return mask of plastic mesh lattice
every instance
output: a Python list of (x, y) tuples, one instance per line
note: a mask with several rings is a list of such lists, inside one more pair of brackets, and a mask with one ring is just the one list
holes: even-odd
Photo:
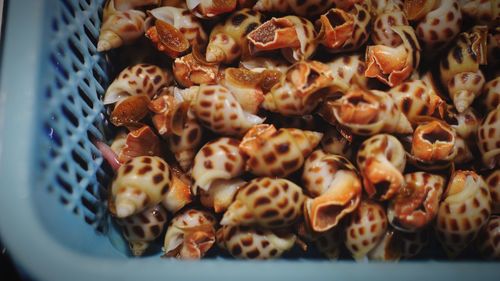
[(107, 83), (106, 64), (104, 57), (95, 50), (99, 31), (102, 1), (80, 0), (57, 1), (55, 6), (51, 7), (53, 16), (51, 22), (49, 38), (49, 64), (43, 74), (46, 82), (41, 120), (44, 132), (41, 137), (40, 162), (40, 176), (42, 186), (59, 198), (61, 203), (96, 229), (102, 229), (105, 221), (105, 206), (102, 199), (105, 194), (104, 186), (109, 179), (101, 164), (103, 160), (95, 146), (91, 143), (91, 138), (103, 139), (104, 109), (99, 99), (103, 94)]

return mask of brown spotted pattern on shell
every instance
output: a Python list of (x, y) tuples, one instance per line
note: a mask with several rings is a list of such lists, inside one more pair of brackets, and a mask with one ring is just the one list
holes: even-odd
[(462, 112), (468, 108), (480, 93), (485, 80), (481, 70), (479, 69), (480, 65), (486, 64), (487, 30), (486, 26), (475, 26), (468, 32), (460, 33), (458, 37), (457, 42), (443, 58), (440, 64), (440, 71), (441, 81), (444, 87), (448, 88), (448, 93), (452, 100), (454, 105), (458, 112)]
[(334, 3), (339, 2), (345, 2), (343, 7), (349, 7), (352, 1), (347, 1), (329, 0), (325, 1), (319, 0), (310, 0), (306, 1), (294, 0), (289, 1), (271, 0), (258, 0), (253, 9), (262, 12), (275, 12), (282, 13), (295, 14), (301, 16), (308, 16), (306, 17), (316, 16), (323, 13), (329, 9)]
[(383, 207), (377, 203), (370, 201), (362, 201), (357, 209), (351, 214), (350, 218), (345, 227), (345, 245), (355, 260), (362, 260), (383, 238), (386, 232), (388, 225), (386, 214)]
[(433, 51), (441, 49), (446, 45), (451, 42), (460, 31), (462, 20), (462, 14), (459, 7), (458, 0), (442, 1), (435, 0), (425, 1), (424, 2), (416, 0), (407, 0), (405, 3), (405, 12), (409, 20), (416, 23), (416, 30), (417, 36), (423, 43), (423, 48), (427, 51), (433, 52)]
[(402, 255), (402, 242), (399, 237), (399, 233), (393, 229), (394, 228), (389, 227), (378, 244), (366, 255), (369, 260), (382, 261), (391, 261), (396, 262), (400, 260)]
[(333, 77), (328, 66), (317, 61), (301, 61), (291, 66), (281, 77), (279, 81), (264, 98), (262, 108), (273, 112), (277, 112), (286, 116), (299, 116), (312, 113), (325, 96), (329, 94), (347, 90), (348, 85)]
[(172, 80), (172, 76), (165, 70), (157, 66), (149, 64), (136, 64), (138, 65), (130, 66), (121, 71), (120, 73), (110, 85), (105, 92), (103, 103), (106, 105), (115, 103), (129, 96), (142, 95), (146, 95), (151, 98), (162, 88), (169, 85)]
[(381, 10), (377, 12), (373, 22), (371, 37), (372, 41), (377, 45), (382, 45), (396, 47), (402, 43), (402, 41), (398, 34), (393, 31), (391, 27), (398, 26), (408, 26), (409, 24), (405, 13), (402, 8), (402, 1), (398, 0), (393, 1), (389, 1), (385, 4)]
[(323, 134), (318, 132), (308, 131), (292, 128), (282, 128), (278, 130), (272, 125), (267, 124), (264, 124), (253, 127), (243, 138), (240, 147), (241, 151), (248, 157), (246, 164), (246, 169), (253, 174), (259, 176), (269, 176), (284, 177), (296, 171), (302, 167), (306, 157), (310, 154), (319, 143)]
[(180, 135), (173, 135), (168, 138), (168, 143), (170, 151), (173, 153), (177, 161), (181, 167), (184, 171), (188, 171), (192, 165), (194, 158), (201, 143), (202, 139), (203, 132), (203, 128), (199, 125), (194, 115), (191, 111), (188, 111), (186, 122), (184, 124)]
[(378, 134), (366, 140), (361, 144), (357, 157), (357, 161), (358, 167), (363, 178), (364, 188), (369, 196), (378, 200), (387, 200), (395, 196), (400, 189), (405, 186), (405, 181), (402, 173), (406, 164), (406, 155), (402, 144), (393, 136), (385, 134)]
[(495, 169), (485, 180), (487, 185), (488, 185), (490, 193), (492, 200), (492, 213), (495, 214), (500, 214), (500, 169)]
[(139, 156), (132, 159), (120, 166), (112, 183), (108, 206), (110, 213), (118, 217), (123, 218), (138, 213), (149, 207), (156, 206), (163, 198), (170, 188), (171, 180), (171, 174), (169, 170), (169, 166), (162, 158), (155, 156)]
[(207, 143), (199, 150), (195, 157), (192, 172), (192, 176), (195, 182), (193, 191), (196, 195), (198, 188), (208, 192), (212, 185), (217, 183), (217, 181), (226, 181), (241, 176), (244, 170), (245, 159), (240, 151), (240, 141), (236, 139), (226, 137), (222, 137)]
[(233, 201), (239, 189), (244, 186), (247, 182), (239, 178), (234, 178), (226, 180), (214, 180), (207, 191), (200, 189), (200, 203), (205, 207), (213, 209), (215, 213), (220, 213), (225, 211), (230, 205)]
[(377, 79), (383, 83), (393, 87), (400, 84), (409, 78), (418, 67), (420, 62), (421, 49), (412, 26), (403, 25), (401, 26), (395, 26), (391, 28), (395, 35), (394, 37), (400, 39), (401, 43), (396, 46), (389, 46), (381, 44), (368, 46), (366, 50), (366, 67), (365, 76)]
[(401, 241), (402, 245), (401, 249), (402, 253), (401, 254), (403, 259), (408, 259), (414, 257), (420, 253), (429, 243), (430, 239), (430, 228), (424, 228), (426, 229), (419, 230), (415, 232), (398, 232), (398, 237)]
[(476, 112), (471, 108), (467, 109), (461, 113), (457, 112), (457, 110), (452, 106), (448, 104), (444, 120), (448, 123), (458, 136), (466, 140), (473, 138), (477, 135), (477, 131), (481, 121)]
[(326, 47), (326, 50), (333, 53), (351, 51), (359, 49), (366, 42), (369, 37), (369, 27), (371, 16), (368, 10), (361, 5), (356, 4), (348, 12), (338, 8), (332, 8), (326, 13), (320, 16), (316, 23), (319, 28), (318, 40), (322, 45)]
[(488, 113), (488, 115), (484, 119), (478, 129), (478, 142), (477, 144), (481, 152), (483, 162), (487, 167), (492, 168), (500, 166), (500, 107), (497, 107), (496, 109)]
[(214, 132), (224, 135), (234, 136), (238, 136), (242, 135), (249, 130), (252, 126), (263, 123), (264, 119), (244, 111), (241, 106), (237, 101), (234, 95), (226, 87), (219, 85), (201, 85), (196, 96), (191, 102), (191, 107), (194, 113), (201, 124)]
[(163, 252), (166, 257), (174, 257), (178, 259), (201, 259), (206, 253), (216, 242), (215, 231), (215, 225), (217, 222), (214, 216), (208, 212), (194, 209), (188, 209), (178, 214), (170, 221), (164, 240)]
[(455, 149), (457, 152), (454, 158), (453, 157), (453, 162), (457, 165), (458, 163), (458, 165), (470, 162), (470, 161), (474, 160), (474, 156), (472, 151), (471, 148), (474, 144), (466, 140), (459, 136), (458, 135), (455, 141)]
[(407, 134), (413, 132), (412, 126), (403, 112), (399, 110), (394, 102), (386, 92), (375, 90), (363, 90), (354, 86), (338, 100), (326, 100), (319, 111), (320, 115), (327, 121), (335, 126), (337, 123), (347, 128), (355, 134), (364, 135), (371, 135), (379, 133), (394, 133)]
[(472, 171), (466, 171), (458, 170), (451, 177), (443, 200), (439, 207), (438, 213), (436, 218), (435, 229), (437, 233), (437, 237), (443, 248), (450, 257), (456, 257), (475, 239), (480, 229), (486, 224), (491, 212), (491, 198), (489, 190), (481, 176)]
[(175, 87), (163, 88), (158, 95), (148, 104), (148, 108), (152, 113), (151, 119), (153, 124), (157, 131), (163, 138), (167, 138), (172, 135), (181, 135), (182, 133), (183, 127), (187, 117), (189, 108), (189, 103), (185, 101), (181, 94), (179, 89)]
[(477, 250), (482, 257), (486, 259), (496, 260), (500, 260), (500, 216), (491, 216), (489, 220), (480, 231), (476, 240), (476, 244)]
[(361, 179), (358, 175), (356, 168), (344, 157), (332, 154), (326, 154), (321, 150), (315, 150), (307, 159), (304, 165), (304, 170), (302, 176), (302, 181), (305, 189), (311, 198), (306, 199), (305, 206), (305, 217), (311, 229), (316, 232), (324, 232), (336, 226), (341, 219), (356, 209), (361, 199), (362, 191), (362, 186)]
[(231, 12), (236, 8), (238, 1), (236, 0), (186, 0), (187, 7), (191, 12), (194, 15), (201, 18), (213, 18), (220, 15)]
[(390, 202), (387, 213), (390, 224), (396, 229), (407, 232), (415, 232), (421, 230), (434, 221), (434, 219), (437, 214), (440, 200), (445, 188), (445, 178), (439, 175), (422, 172), (415, 172), (404, 175), (406, 184)]
[(150, 243), (161, 235), (167, 220), (167, 213), (161, 205), (159, 205), (146, 209), (140, 213), (124, 218), (118, 219), (116, 220), (121, 229), (122, 233), (129, 244), (130, 249), (134, 256), (141, 256), (147, 249)]
[(312, 23), (307, 19), (296, 16), (288, 16), (280, 18), (274, 17), (255, 29), (247, 35), (249, 41), (250, 55), (261, 52), (280, 49), (283, 56), (290, 62), (296, 62), (301, 60), (305, 60), (312, 56), (316, 49), (317, 44), (316, 37), (316, 32)]
[(496, 108), (500, 105), (500, 76), (497, 76), (497, 77), (487, 82), (484, 86), (482, 92), (483, 99), (483, 103), (486, 107), (488, 111), (494, 110)]
[(422, 116), (430, 116), (442, 119), (444, 117), (446, 104), (439, 96), (435, 87), (423, 80), (414, 80), (406, 82), (392, 88), (388, 91), (389, 96), (393, 99), (399, 110), (403, 112), (411, 123), (414, 125), (420, 120)]
[(220, 23), (212, 29), (206, 52), (206, 60), (209, 62), (223, 63), (230, 64), (241, 56), (246, 57), (249, 55), (247, 35), (257, 27), (263, 23), (263, 16), (259, 12), (249, 9), (243, 9), (234, 13), (222, 23)]
[(291, 249), (294, 245), (296, 240), (296, 236), (285, 229), (272, 230), (258, 227), (246, 226), (239, 226), (223, 225), (217, 232), (217, 242), (220, 247), (228, 251), (231, 256), (241, 259), (271, 259), (278, 258), (285, 252)]
[(341, 134), (337, 129), (330, 127), (326, 130), (321, 142), (321, 147), (324, 152), (337, 155), (342, 156), (350, 160), (354, 160), (354, 150), (352, 145), (350, 141)]
[(274, 178), (264, 177), (262, 178), (256, 178), (240, 189), (235, 200), (229, 207), (225, 213), (220, 223), (222, 225), (258, 225), (265, 228), (277, 228), (289, 226), (296, 222), (298, 218), (302, 215), (303, 204), (305, 197), (302, 192), (302, 189), (294, 183), (285, 179), (279, 178)]
[(357, 85), (361, 87), (368, 88), (368, 78), (364, 74), (366, 69), (366, 65), (364, 60), (360, 54), (343, 54), (331, 61), (324, 63), (329, 66), (331, 71), (331, 75), (342, 81), (348, 85)]

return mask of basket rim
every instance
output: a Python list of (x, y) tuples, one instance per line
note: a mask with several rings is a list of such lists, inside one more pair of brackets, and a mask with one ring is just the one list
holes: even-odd
[[(191, 262), (160, 259), (156, 257), (125, 259), (97, 258), (79, 254), (59, 244), (42, 226), (31, 203), (30, 187), (34, 180), (30, 178), (35, 167), (31, 156), (35, 149), (33, 145), (35, 130), (37, 96), (40, 92), (40, 75), (37, 67), (41, 62), (44, 16), (50, 1), (46, 0), (35, 1), (19, 0), (10, 2), (6, 6), (6, 26), (4, 36), (0, 83), (0, 237), (15, 263), (30, 276), (40, 280), (125, 280), (158, 279), (168, 277), (192, 280), (204, 278), (209, 279), (234, 278), (241, 280), (269, 279), (273, 278), (297, 280), (307, 278), (315, 280), (329, 279), (333, 277), (358, 280), (370, 278), (421, 280), (425, 278), (437, 279), (454, 277), (458, 280), (472, 279), (479, 275), (484, 279), (493, 280), (500, 275), (500, 268), (497, 263), (483, 262), (457, 262), (427, 261), (392, 263), (368, 263), (361, 265), (351, 261), (337, 261), (296, 260), (290, 261), (280, 260), (263, 262), (214, 259)], [(26, 251), (28, 242), (30, 251)]]

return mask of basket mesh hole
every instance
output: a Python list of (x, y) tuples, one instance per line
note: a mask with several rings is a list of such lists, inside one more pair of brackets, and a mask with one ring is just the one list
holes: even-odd
[(104, 1), (61, 0), (53, 8), (53, 17), (50, 21), (51, 27), (49, 36), (50, 46), (55, 46), (47, 54), (48, 67), (44, 74), (46, 85), (43, 93), (44, 101), (40, 126), (43, 133), (39, 135), (40, 153), (38, 162), (40, 166), (38, 172), (44, 189), (53, 194), (71, 212), (97, 230), (106, 230), (106, 212), (105, 200), (111, 171), (103, 163), (103, 158), (92, 143), (91, 139), (102, 139), (104, 130), (103, 113), (104, 108), (100, 101), (108, 82), (107, 75), (107, 65), (103, 55), (97, 53), (95, 48), (99, 32), (101, 8)]

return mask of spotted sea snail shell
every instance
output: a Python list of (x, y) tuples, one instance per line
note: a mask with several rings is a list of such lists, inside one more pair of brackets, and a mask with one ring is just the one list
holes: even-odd
[(335, 128), (329, 127), (325, 132), (323, 137), (321, 141), (321, 146), (322, 150), (326, 153), (342, 156), (350, 160), (354, 160), (354, 151), (352, 143), (347, 139)]
[(362, 201), (356, 210), (351, 215), (345, 227), (345, 245), (355, 260), (362, 260), (382, 240), (387, 230), (388, 224), (386, 214), (383, 207), (377, 203), (370, 201)]
[(418, 161), (426, 163), (445, 162), (453, 159), (457, 153), (457, 147), (455, 146), (456, 138), (456, 132), (446, 123), (438, 120), (434, 120), (427, 123), (424, 123), (420, 125), (415, 129), (412, 140), (411, 153), (411, 159), (415, 158)]
[(193, 184), (192, 180), (190, 176), (184, 173), (177, 167), (171, 167), (170, 170), (172, 177), (170, 188), (163, 198), (162, 200), (162, 204), (170, 213), (174, 214), (193, 201), (193, 197), (191, 192), (191, 188)]
[(295, 0), (291, 1), (267, 0), (258, 0), (253, 9), (262, 12), (276, 12), (280, 13), (293, 14), (301, 16), (310, 17), (319, 15), (323, 13), (329, 9), (334, 3), (343, 4), (342, 8), (349, 8), (351, 5), (351, 1), (344, 1), (332, 0), (322, 1), (318, 0), (304, 1)]
[(398, 236), (401, 241), (402, 245), (401, 249), (402, 253), (402, 259), (409, 259), (417, 255), (429, 244), (431, 231), (429, 227), (415, 232), (398, 232)]
[(234, 13), (222, 23), (215, 26), (210, 33), (210, 38), (206, 50), (206, 58), (207, 62), (222, 63), (228, 64), (231, 63), (242, 56), (247, 57), (249, 54), (247, 35), (257, 27), (263, 23), (263, 18), (262, 14), (254, 10), (248, 9), (243, 9)]
[(439, 207), (436, 219), (435, 227), (438, 239), (447, 254), (452, 258), (458, 256), (475, 238), (482, 227), (486, 224), (491, 212), (491, 198), (489, 190), (481, 176), (472, 171), (465, 171), (459, 170), (452, 175), (446, 192), (443, 200)]
[(272, 125), (266, 124), (262, 124), (254, 127), (244, 136), (240, 145), (240, 150), (249, 158), (246, 162), (246, 170), (257, 176), (272, 176), (283, 177), (289, 175), (302, 167), (306, 157), (310, 154), (319, 143), (323, 134), (318, 132), (308, 131), (292, 128), (282, 128), (278, 130)]
[(435, 216), (437, 215), (440, 199), (445, 187), (445, 178), (441, 176), (424, 172), (415, 172), (404, 175), (406, 184), (390, 202), (387, 213), (390, 224), (397, 229), (406, 232), (415, 232), (421, 230), (434, 221)]
[(278, 258), (285, 252), (291, 249), (294, 245), (296, 241), (296, 235), (285, 230), (271, 230), (258, 227), (246, 226), (234, 226), (226, 225), (217, 230), (217, 242), (221, 248), (226, 249), (233, 257), (241, 259), (269, 259)]
[(361, 200), (362, 190), (362, 184), (356, 169), (348, 160), (341, 156), (330, 154), (326, 154), (321, 150), (316, 150), (309, 156), (304, 165), (304, 170), (302, 176), (304, 187), (311, 199), (306, 199), (305, 206), (305, 217), (312, 230), (318, 232), (324, 232), (336, 226), (343, 217), (355, 210)]
[(218, 0), (187, 0), (186, 3), (187, 7), (191, 12), (194, 15), (201, 18), (212, 18), (232, 11), (236, 8), (238, 0), (224, 0), (226, 1)]
[[(255, 29), (247, 35), (249, 42), (250, 54), (254, 54), (258, 52), (276, 50), (280, 49), (284, 57), (290, 62), (296, 62), (301, 60), (305, 60), (312, 56), (316, 49), (317, 42), (315, 41), (316, 33), (314, 26), (309, 20), (295, 16), (287, 16), (280, 18), (274, 17)], [(273, 31), (271, 34), (269, 30)]]
[(200, 203), (205, 207), (213, 209), (215, 213), (220, 213), (226, 211), (233, 201), (239, 189), (244, 186), (247, 182), (239, 178), (234, 178), (227, 180), (215, 180), (207, 191), (200, 189)]
[(398, 0), (393, 1), (388, 1), (382, 5), (380, 10), (376, 12), (376, 15), (373, 22), (372, 27), (371, 38), (375, 45), (382, 45), (396, 47), (402, 43), (400, 36), (392, 30), (392, 27), (397, 26), (407, 26), (409, 25), (407, 17), (403, 10), (403, 6), (402, 1)]
[(320, 27), (317, 40), (324, 46), (325, 46), (327, 51), (334, 53), (357, 50), (366, 42), (369, 37), (369, 26), (371, 18), (369, 11), (361, 5), (355, 4), (352, 9), (346, 11), (339, 8), (333, 8), (321, 16), (315, 24)]
[(402, 242), (398, 235), (399, 233), (393, 229), (394, 228), (389, 227), (377, 245), (366, 255), (369, 260), (384, 261), (400, 261), (402, 254)]
[(215, 232), (215, 228), (216, 220), (213, 215), (207, 212), (194, 209), (188, 209), (176, 215), (169, 224), (164, 240), (163, 251), (166, 257), (174, 257), (180, 259), (199, 259), (203, 257), (209, 249), (213, 246), (216, 241)]
[(140, 213), (121, 219), (117, 219), (117, 222), (125, 238), (129, 243), (130, 250), (134, 256), (141, 256), (147, 249), (152, 241), (159, 237), (162, 233), (167, 220), (167, 213), (161, 205), (159, 205), (146, 209)]
[(407, 134), (413, 132), (411, 124), (403, 113), (399, 110), (394, 102), (386, 92), (375, 90), (368, 91), (353, 87), (338, 100), (326, 100), (320, 110), (320, 114), (323, 118), (334, 126), (338, 123), (347, 128), (355, 134), (364, 135), (371, 135), (379, 133), (394, 133)]
[(302, 214), (303, 203), (305, 197), (302, 192), (301, 188), (292, 182), (285, 179), (264, 177), (254, 179), (238, 191), (235, 201), (231, 204), (225, 213), (220, 223), (222, 225), (258, 225), (265, 228), (277, 228), (291, 226)]
[(476, 240), (477, 250), (482, 257), (487, 259), (500, 260), (500, 243), (497, 241), (500, 241), (500, 216), (491, 216), (489, 220), (480, 231)]
[(269, 93), (265, 95), (262, 107), (267, 110), (279, 113), (286, 116), (299, 116), (312, 113), (325, 96), (335, 93), (338, 91), (342, 92), (348, 90), (348, 85), (333, 77), (328, 66), (318, 61), (301, 61), (288, 68), (277, 84), (275, 84)]
[(484, 119), (479, 127), (478, 132), (478, 147), (481, 152), (484, 165), (490, 168), (498, 167), (500, 164), (500, 107), (498, 107), (489, 113)]
[(357, 163), (361, 174), (363, 178), (364, 188), (367, 194), (372, 198), (379, 200), (387, 200), (395, 196), (400, 189), (405, 186), (405, 181), (402, 173), (406, 164), (406, 155), (402, 144), (393, 136), (385, 134), (378, 134), (366, 140), (361, 144), (357, 157)]
[(342, 54), (339, 56), (332, 60), (324, 63), (329, 66), (331, 71), (332, 76), (336, 77), (348, 85), (357, 85), (361, 87), (368, 88), (368, 78), (364, 74), (366, 69), (366, 65), (364, 59), (360, 54)]
[(490, 193), (492, 200), (493, 205), (492, 206), (492, 213), (495, 214), (500, 214), (500, 169), (496, 169), (486, 178), (486, 182), (489, 188)]
[(184, 124), (180, 135), (176, 135), (174, 134), (168, 137), (168, 145), (170, 149), (183, 171), (188, 171), (192, 165), (196, 154), (201, 143), (202, 139), (203, 132), (203, 128), (198, 123), (194, 115), (191, 111), (188, 111), (186, 122)]
[(489, 81), (484, 85), (482, 94), (484, 98), (483, 99), (483, 103), (486, 107), (488, 111), (489, 111), (493, 110), (500, 105), (500, 76), (497, 76), (497, 77)]
[(162, 201), (163, 197), (170, 188), (172, 175), (169, 170), (169, 166), (162, 158), (155, 156), (139, 156), (132, 159), (120, 166), (112, 183), (108, 206), (110, 213), (119, 218), (123, 218), (140, 212), (147, 208), (155, 206)]

